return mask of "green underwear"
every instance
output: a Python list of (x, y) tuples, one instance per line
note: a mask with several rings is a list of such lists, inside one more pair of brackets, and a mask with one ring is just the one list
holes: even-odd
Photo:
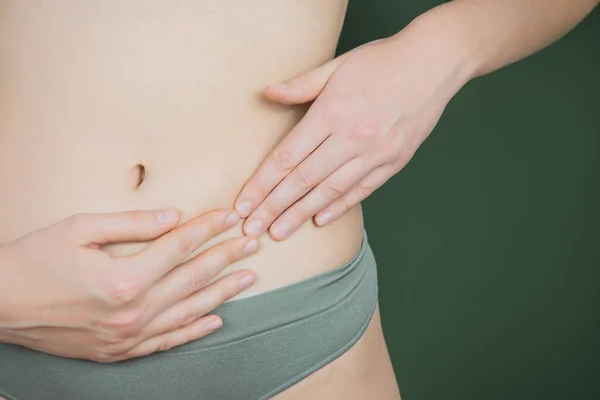
[(214, 311), (226, 322), (221, 329), (201, 339), (164, 352), (111, 364), (59, 357), (15, 345), (0, 343), (0, 395), (10, 400), (178, 400), (196, 399), (217, 400), (239, 400), (268, 399), (293, 385), (346, 352), (364, 333), (374, 312), (378, 298), (376, 263), (365, 232), (361, 248), (351, 261), (340, 267), (299, 282), (257, 295), (225, 303)]

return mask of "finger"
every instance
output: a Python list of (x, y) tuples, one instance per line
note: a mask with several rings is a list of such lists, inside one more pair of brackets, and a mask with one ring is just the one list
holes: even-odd
[(347, 193), (324, 210), (320, 212), (315, 216), (314, 221), (317, 226), (324, 226), (335, 220), (344, 214), (354, 206), (364, 200), (387, 181), (394, 173), (389, 165), (384, 165), (374, 170), (358, 183)]
[(239, 222), (240, 216), (233, 210), (220, 210), (206, 213), (182, 225), (165, 235), (161, 237), (144, 249), (132, 256), (120, 258), (119, 262), (123, 264), (119, 267), (126, 270), (140, 282), (144, 292), (157, 282), (162, 277), (187, 258), (190, 254), (209, 240), (235, 226)]
[[(245, 221), (243, 228), (246, 234), (258, 237), (289, 207), (332, 173), (353, 158), (356, 153), (343, 144), (343, 140), (339, 136), (331, 136), (326, 140), (282, 181), (277, 186)], [(276, 229), (282, 232), (288, 228), (285, 223), (280, 223)]]
[(179, 220), (179, 212), (175, 209), (165, 209), (163, 210), (136, 210), (121, 212), (97, 214), (85, 213), (74, 215), (64, 220), (70, 236), (81, 245), (96, 244), (105, 244), (119, 242), (129, 242), (146, 241), (157, 238), (175, 227)]
[(161, 312), (203, 288), (208, 282), (230, 265), (258, 251), (259, 243), (256, 239), (248, 237), (230, 239), (212, 247), (194, 258), (179, 266), (161, 279), (157, 284), (152, 287), (147, 295), (148, 302), (154, 306), (147, 311), (147, 320), (151, 321)]
[(208, 316), (199, 319), (184, 327), (161, 335), (156, 336), (146, 340), (138, 345), (121, 357), (122, 360), (149, 355), (159, 351), (166, 351), (178, 346), (197, 340), (213, 332), (222, 326), (222, 320), (217, 316)]
[(155, 336), (175, 330), (192, 323), (218, 307), (225, 302), (253, 285), (255, 278), (253, 273), (247, 270), (235, 272), (220, 279), (194, 294), (172, 306), (156, 317), (145, 329), (144, 333), (151, 337)]
[(284, 212), (272, 225), (270, 229), (270, 235), (275, 240), (283, 240), (287, 238), (302, 225), (309, 220), (319, 212), (332, 204), (347, 193), (373, 170), (378, 167), (377, 163), (367, 160), (363, 157), (353, 159), (331, 174), (312, 190), (301, 199)]
[(284, 178), (330, 135), (328, 131), (320, 122), (318, 118), (313, 118), (310, 110), (304, 117), (269, 155), (243, 187), (235, 202), (235, 208), (242, 217), (247, 217), (266, 197), (279, 182)]
[(315, 100), (323, 90), (332, 76), (342, 63), (343, 55), (326, 63), (319, 67), (300, 75), (285, 83), (272, 85), (267, 88), (265, 92), (266, 96), (271, 100), (286, 105), (296, 105), (306, 103)]

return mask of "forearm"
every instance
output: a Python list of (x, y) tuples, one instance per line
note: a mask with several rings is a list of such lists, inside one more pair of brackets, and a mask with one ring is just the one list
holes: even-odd
[(437, 7), (417, 18), (415, 23), (432, 38), (442, 38), (446, 42), (454, 41), (453, 47), (471, 78), (486, 74), (534, 53), (551, 44), (567, 33), (599, 4), (600, 0), (455, 0)]

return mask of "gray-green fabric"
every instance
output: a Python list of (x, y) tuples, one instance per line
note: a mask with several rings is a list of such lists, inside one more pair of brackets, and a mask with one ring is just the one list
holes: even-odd
[(364, 333), (376, 306), (378, 295), (376, 263), (365, 232), (360, 250), (351, 261), (340, 267), (300, 282), (258, 295), (225, 303), (215, 311), (225, 320), (223, 328), (204, 338), (167, 351), (136, 359), (110, 364), (63, 358), (8, 344), (0, 344), (0, 394), (10, 400), (182, 400), (186, 399), (229, 400), (267, 399), (289, 387), (346, 352)]

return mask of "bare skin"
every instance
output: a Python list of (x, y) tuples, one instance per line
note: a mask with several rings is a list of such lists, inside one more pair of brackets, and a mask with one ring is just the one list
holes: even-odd
[(236, 208), (241, 215), (247, 217), (244, 227), (246, 234), (257, 235), (267, 231), (276, 240), (285, 240), (309, 219), (322, 227), (342, 216), (403, 168), (436, 125), (448, 102), (469, 80), (507, 65), (543, 48), (567, 33), (598, 4), (600, 0), (454, 0), (440, 5), (424, 13), (395, 35), (368, 43), (282, 84), (271, 85), (264, 92), (270, 99), (280, 104), (295, 105), (313, 102), (308, 113), (270, 154), (244, 186), (236, 201)]
[[(260, 7), (241, 1), (168, 2), (164, 0), (119, 2), (6, 0), (0, 8), (0, 215), (0, 245), (79, 212), (104, 212), (175, 206), (184, 211), (181, 224), (209, 209), (227, 208), (249, 175), (264, 160), (266, 166), (280, 165), (285, 149), (272, 150), (303, 115), (306, 107), (278, 108), (259, 97), (263, 87), (318, 66), (332, 58), (346, 1), (263, 1)], [(431, 90), (440, 100), (420, 103), (435, 105), (433, 113), (422, 112), (415, 129), (393, 131), (391, 137), (406, 137), (409, 144), (374, 164), (392, 166), (369, 176), (370, 164), (335, 178), (345, 184), (334, 191), (343, 197), (334, 202), (314, 196), (287, 214), (294, 236), (280, 235), (277, 222), (270, 233), (286, 243), (277, 245), (263, 237), (264, 250), (251, 261), (242, 261), (222, 273), (245, 267), (258, 273), (261, 281), (243, 296), (266, 291), (330, 269), (348, 260), (358, 247), (362, 222), (358, 202), (404, 165), (435, 124), (447, 100), (465, 82), (528, 55), (562, 36), (596, 5), (598, 0), (513, 0), (457, 0), (439, 7), (419, 19), (416, 35), (403, 34), (381, 46), (376, 65), (392, 66), (395, 57), (421, 65), (464, 66), (457, 79), (429, 79), (450, 76), (444, 68), (422, 82), (440, 82), (451, 90)], [(356, 384), (343, 398), (396, 398), (397, 392), (376, 314), (366, 335), (348, 353), (281, 395), (338, 398), (350, 380)], [(319, 134), (340, 136), (343, 126), (330, 125), (324, 132), (296, 130), (283, 145), (295, 148), (284, 169), (261, 182), (262, 167), (238, 200), (254, 191), (246, 216), (262, 202), (255, 216), (264, 221), (257, 231), (263, 232), (298, 196), (317, 185), (327, 170), (314, 171), (317, 158), (303, 167), (301, 155), (320, 143)], [(318, 97), (332, 78), (339, 83), (320, 104), (337, 96), (352, 101), (345, 76), (360, 76), (371, 93), (383, 81), (387, 94), (402, 93), (409, 99), (412, 93), (390, 87), (388, 77), (366, 62), (374, 53), (364, 50), (352, 57), (353, 61), (328, 63), (283, 90), (271, 88), (269, 98), (286, 105), (301, 104)], [(300, 190), (272, 191), (280, 196), (265, 201), (265, 196), (298, 164), (303, 168)], [(363, 127), (365, 114), (346, 106), (338, 109), (336, 121)], [(148, 244), (120, 244), (103, 247), (111, 254), (123, 257)], [(450, 50), (439, 63), (439, 54), (419, 53), (433, 41)], [(373, 129), (353, 131), (367, 143), (387, 132)], [(318, 230), (304, 222), (314, 216), (317, 223), (328, 227)], [(388, 73), (404, 77), (412, 74), (390, 67)], [(375, 359), (383, 370), (369, 375)], [(382, 125), (379, 116), (367, 126)], [(414, 103), (406, 109), (418, 111)]]
[[(320, 2), (316, 0), (304, 2), (272, 0), (258, 8), (245, 2), (182, 1), (179, 8), (164, 0), (122, 2), (115, 0), (99, 3), (90, 0), (49, 2), (6, 0), (0, 10), (0, 88), (0, 218), (0, 245), (79, 212), (94, 213), (173, 207), (181, 210), (181, 224), (209, 210), (229, 209), (244, 183), (266, 155), (304, 114), (306, 107), (278, 107), (261, 97), (267, 83), (290, 77), (333, 57), (345, 10), (345, 1)], [(324, 230), (307, 223), (294, 239), (279, 244), (262, 236), (260, 254), (223, 272), (246, 268), (254, 270), (259, 277), (254, 287), (243, 295), (257, 294), (335, 268), (350, 259), (359, 247), (363, 222), (359, 206), (343, 220)], [(130, 255), (146, 245), (131, 244), (105, 247), (113, 255)], [(242, 234), (239, 228), (217, 239)], [(251, 43), (260, 43), (260, 48), (251, 48)]]
[[(285, 80), (333, 58), (346, 7), (346, 0), (323, 1), (265, 0), (260, 7), (245, 1), (183, 1), (151, 0), (117, 1), (68, 0), (52, 2), (6, 0), (0, 8), (0, 206), (0, 246), (77, 213), (102, 213), (174, 207), (181, 211), (181, 225), (210, 210), (230, 208), (243, 185), (265, 157), (303, 116), (307, 107), (276, 106), (262, 97), (263, 88), (273, 82)], [(262, 235), (259, 253), (224, 269), (214, 280), (239, 269), (254, 271), (257, 283), (238, 297), (265, 292), (343, 265), (358, 251), (362, 235), (362, 213), (358, 206), (324, 229), (306, 223), (292, 238), (280, 243)], [(286, 391), (287, 398), (330, 392), (329, 398), (395, 398), (396, 385), (377, 314), (366, 333), (351, 350), (301, 383), (297, 393)], [(151, 244), (147, 243), (124, 243), (102, 246), (110, 255), (126, 257)], [(241, 224), (200, 247), (190, 258), (221, 240), (242, 235)], [(359, 397), (338, 396), (350, 378)], [(372, 384), (374, 370), (379, 370), (377, 386)]]

